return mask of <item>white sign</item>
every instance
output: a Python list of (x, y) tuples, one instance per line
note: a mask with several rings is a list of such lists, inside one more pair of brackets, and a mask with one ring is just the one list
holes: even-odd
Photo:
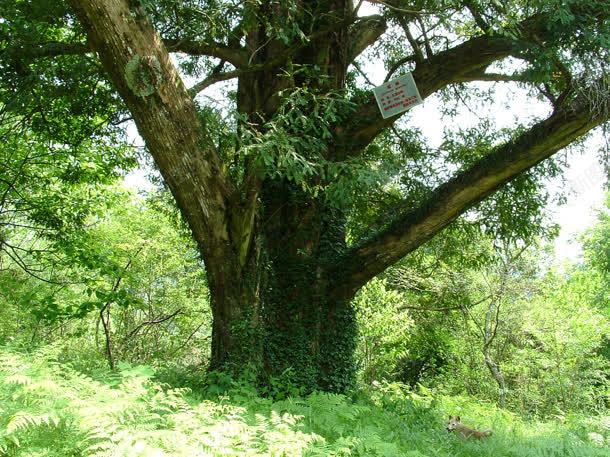
[(374, 94), (382, 115), (384, 119), (406, 111), (412, 107), (424, 103), (419, 93), (411, 72), (399, 77), (387, 82), (380, 86), (374, 88)]

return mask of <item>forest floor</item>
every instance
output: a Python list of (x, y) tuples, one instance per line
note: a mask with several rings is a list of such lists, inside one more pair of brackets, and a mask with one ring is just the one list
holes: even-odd
[[(230, 382), (219, 377), (200, 394), (194, 389), (172, 387), (176, 382), (161, 382), (151, 368), (122, 366), (117, 373), (99, 369), (83, 375), (76, 361), (66, 361), (55, 348), (49, 347), (29, 354), (12, 349), (0, 348), (0, 456), (57, 457), (82, 456), (147, 457), (176, 456), (351, 456), (462, 457), (605, 457), (610, 455), (610, 413), (590, 417), (568, 415), (544, 422), (524, 419), (514, 413), (464, 397), (437, 397), (425, 392), (413, 393), (398, 384), (379, 385), (373, 389), (348, 396), (323, 393), (274, 400), (261, 397), (249, 383)], [(446, 430), (447, 417), (452, 414), (460, 415), (463, 422), (481, 430), (492, 429), (494, 435), (482, 441), (460, 439)]]

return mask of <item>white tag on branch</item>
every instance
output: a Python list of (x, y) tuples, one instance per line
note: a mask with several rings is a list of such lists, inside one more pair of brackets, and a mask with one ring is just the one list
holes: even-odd
[(415, 106), (424, 103), (419, 93), (413, 77), (411, 73), (403, 75), (374, 88), (374, 92), (377, 103), (384, 119), (403, 112)]

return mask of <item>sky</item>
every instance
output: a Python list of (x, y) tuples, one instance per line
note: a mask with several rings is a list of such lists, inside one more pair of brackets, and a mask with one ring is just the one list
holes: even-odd
[[(567, 201), (560, 206), (554, 204), (547, 208), (549, 217), (560, 226), (560, 234), (554, 243), (557, 263), (578, 261), (582, 253), (578, 240), (579, 235), (595, 223), (597, 211), (603, 207), (605, 196), (605, 172), (600, 160), (600, 151), (604, 142), (601, 131), (596, 131), (585, 145), (583, 153), (573, 151), (568, 157), (568, 166), (565, 172), (563, 181), (557, 180), (548, 183), (547, 187), (553, 192), (563, 190), (567, 192)], [(517, 122), (531, 122), (534, 118), (549, 115), (549, 104), (534, 101), (525, 92), (505, 83), (494, 83), (496, 88), (495, 101), (491, 106), (462, 108), (459, 117), (461, 127), (474, 126), (482, 118), (492, 119), (498, 128), (512, 126)], [(442, 141), (444, 128), (449, 127), (441, 115), (439, 99), (433, 96), (425, 100), (423, 104), (413, 108), (410, 113), (409, 125), (419, 128), (432, 146), (438, 146)], [(143, 170), (137, 170), (126, 176), (126, 184), (133, 189), (149, 189), (150, 185)], [(362, 67), (373, 84), (381, 84), (385, 76), (383, 65), (372, 61)], [(364, 3), (359, 14), (363, 16), (378, 13), (377, 7)], [(214, 99), (218, 99), (218, 90), (215, 85), (205, 90), (204, 95), (211, 95)], [(130, 126), (128, 135), (136, 142), (141, 144), (135, 126)], [(487, 88), (489, 83), (479, 83), (481, 88)], [(184, 82), (190, 87), (195, 81), (188, 81)]]
[(570, 166), (565, 175), (569, 192), (568, 199), (565, 205), (555, 206), (549, 209), (553, 218), (561, 227), (560, 235), (555, 241), (556, 256), (559, 261), (566, 260), (577, 260), (583, 254), (577, 239), (586, 229), (594, 225), (598, 211), (603, 208), (605, 199), (604, 185), (605, 179), (605, 172), (600, 162), (594, 146), (602, 142), (601, 133), (597, 132), (596, 138), (592, 140), (584, 155), (574, 155), (569, 162)]

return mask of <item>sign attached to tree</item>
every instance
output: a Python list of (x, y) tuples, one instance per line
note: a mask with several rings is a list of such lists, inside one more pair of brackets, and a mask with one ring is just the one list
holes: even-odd
[(408, 73), (399, 77), (387, 82), (380, 86), (374, 88), (374, 92), (377, 103), (384, 119), (403, 112), (423, 102), (411, 73)]

